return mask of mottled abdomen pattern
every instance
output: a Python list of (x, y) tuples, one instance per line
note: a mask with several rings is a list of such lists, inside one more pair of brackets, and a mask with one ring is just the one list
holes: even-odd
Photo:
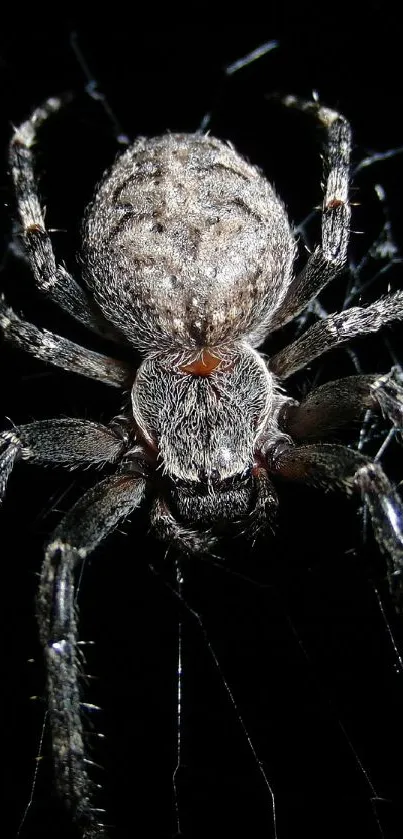
[(106, 317), (125, 334), (131, 343), (144, 352), (217, 346), (244, 337), (257, 346), (263, 338), (275, 310), (280, 305), (291, 279), (295, 245), (284, 207), (269, 183), (256, 168), (247, 163), (230, 145), (209, 136), (180, 134), (167, 134), (153, 139), (139, 138), (117, 161), (101, 182), (84, 222), (83, 253), (84, 275)]

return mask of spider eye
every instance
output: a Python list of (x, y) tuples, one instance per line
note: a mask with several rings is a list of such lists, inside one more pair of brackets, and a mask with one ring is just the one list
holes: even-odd
[(215, 488), (220, 481), (220, 475), (219, 470), (214, 468), (208, 472), (206, 469), (200, 469), (198, 473), (198, 478), (201, 484), (212, 484)]

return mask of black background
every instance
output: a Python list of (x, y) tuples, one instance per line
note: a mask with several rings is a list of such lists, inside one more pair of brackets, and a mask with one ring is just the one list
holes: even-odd
[[(258, 766), (259, 760), (275, 793), (278, 838), (355, 836), (388, 838), (401, 835), (403, 671), (389, 633), (402, 648), (402, 620), (395, 615), (383, 578), (384, 566), (369, 533), (366, 546), (356, 504), (304, 489), (281, 487), (281, 513), (277, 538), (253, 547), (239, 538), (222, 547), (223, 560), (182, 560), (184, 606), (175, 595), (175, 556), (150, 536), (145, 513), (133, 517), (86, 564), (80, 589), (81, 637), (97, 643), (87, 650), (87, 671), (98, 677), (87, 686), (85, 699), (103, 706), (93, 725), (107, 736), (94, 748), (93, 758), (105, 768), (93, 777), (104, 786), (96, 806), (104, 807), (115, 838), (176, 836), (177, 827), (172, 787), (177, 745), (177, 668), (178, 622), (183, 626), (182, 763), (177, 779), (180, 824), (183, 837), (229, 835), (273, 837), (270, 795)], [(48, 226), (60, 230), (53, 237), (58, 256), (73, 270), (80, 218), (96, 182), (117, 151), (112, 126), (100, 104), (84, 95), (84, 77), (68, 41), (73, 31), (95, 78), (128, 136), (197, 129), (206, 111), (212, 111), (211, 132), (230, 141), (273, 180), (296, 224), (320, 201), (320, 137), (312, 121), (268, 101), (266, 95), (276, 91), (309, 96), (315, 88), (324, 102), (343, 111), (354, 127), (354, 163), (371, 151), (384, 151), (402, 145), (401, 40), (393, 14), (382, 4), (366, 4), (354, 22), (345, 8), (341, 17), (288, 9), (289, 20), (257, 21), (255, 26), (216, 31), (212, 24), (155, 28), (157, 23), (89, 26), (70, 20), (4, 27), (0, 44), (3, 160), (0, 188), (4, 197), (4, 253), (10, 233), (10, 193), (5, 150), (11, 129), (48, 95), (73, 89), (77, 100), (42, 131), (38, 166)], [(29, 799), (45, 711), (41, 697), (44, 682), (34, 614), (35, 588), (43, 544), (59, 517), (97, 476), (20, 466), (13, 477), (1, 515), (3, 538), (3, 723), (7, 734), (2, 761), (7, 784), (3, 821), (11, 820), (13, 838)], [(49, 367), (3, 346), (1, 371), (2, 413), (16, 424), (50, 416), (86, 417), (107, 422), (120, 408), (119, 395), (100, 385)], [(384, 186), (395, 243), (401, 248), (402, 155), (370, 167), (355, 184), (353, 230), (350, 255), (357, 264), (382, 226), (382, 215), (373, 184)], [(7, 258), (1, 280), (9, 300), (29, 318), (79, 342), (89, 342), (85, 332), (35, 295), (27, 269)], [(20, 837), (73, 835), (52, 794), (49, 748), (46, 731), (35, 791)], [(359, 343), (358, 357), (363, 371), (384, 372), (392, 363), (383, 335)], [(224, 83), (223, 68), (271, 38), (279, 39), (279, 49), (240, 71)], [(401, 285), (401, 269), (397, 264), (362, 292), (364, 302)], [(346, 352), (332, 353), (320, 373), (320, 381), (354, 373)], [(290, 383), (290, 394), (301, 395), (319, 373), (315, 364)], [(339, 280), (322, 298), (330, 312), (342, 304), (346, 279)], [(384, 467), (395, 481), (401, 479), (400, 449), (389, 447)], [(363, 275), (363, 282), (376, 275), (382, 264), (372, 259)], [(294, 326), (265, 348), (269, 352), (292, 337)], [(399, 354), (399, 327), (387, 332), (395, 353)], [(381, 443), (377, 438), (367, 451), (374, 454)], [(257, 756), (251, 752), (240, 715)], [(357, 427), (347, 439), (357, 441)]]

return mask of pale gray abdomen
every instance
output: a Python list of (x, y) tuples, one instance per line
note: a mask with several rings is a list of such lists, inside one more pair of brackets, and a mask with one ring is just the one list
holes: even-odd
[(290, 282), (295, 245), (284, 208), (266, 179), (227, 144), (207, 135), (166, 135), (151, 139), (140, 138), (120, 158), (102, 181), (85, 220), (83, 253), (84, 275), (106, 317), (123, 332), (130, 341), (144, 352), (180, 347), (190, 350), (205, 346), (215, 346), (245, 336), (255, 344), (262, 340), (273, 313), (280, 303)]

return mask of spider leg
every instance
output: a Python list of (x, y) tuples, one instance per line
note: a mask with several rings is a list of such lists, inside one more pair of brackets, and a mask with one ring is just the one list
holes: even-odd
[(329, 382), (311, 391), (299, 405), (286, 403), (283, 428), (294, 439), (321, 438), (345, 425), (359, 419), (366, 410), (380, 411), (399, 429), (403, 429), (403, 388), (402, 375), (395, 367), (390, 373), (381, 376), (374, 374), (353, 376)]
[(351, 148), (351, 130), (348, 121), (339, 113), (323, 106), (319, 102), (301, 100), (293, 96), (288, 96), (282, 101), (286, 106), (313, 113), (327, 131), (327, 141), (324, 156), (324, 171), (325, 183), (322, 216), (321, 243), (311, 254), (304, 268), (293, 280), (285, 296), (270, 325), (270, 329), (279, 328), (296, 316), (323, 288), (327, 283), (341, 272), (346, 262), (351, 210), (348, 198), (349, 171)]
[(37, 607), (40, 636), (44, 649), (48, 678), (48, 702), (52, 743), (52, 751), (57, 790), (86, 839), (104, 836), (103, 826), (97, 823), (97, 812), (92, 810), (90, 781), (87, 773), (79, 685), (79, 660), (77, 650), (77, 611), (74, 578), (77, 567), (119, 523), (139, 507), (145, 497), (146, 481), (137, 474), (127, 473), (105, 479), (86, 493), (69, 512), (55, 531), (47, 547), (41, 574)]
[(355, 338), (377, 332), (384, 326), (394, 321), (403, 320), (403, 291), (398, 291), (363, 307), (352, 307), (340, 313), (333, 314), (311, 326), (302, 336), (279, 352), (269, 360), (268, 364), (270, 371), (282, 378), (286, 378), (309, 364), (312, 360), (328, 351), (344, 344)]
[(272, 482), (268, 479), (267, 470), (256, 465), (253, 470), (254, 481), (256, 492), (254, 507), (248, 516), (246, 533), (253, 541), (259, 532), (270, 529), (274, 534), (278, 509), (278, 497)]
[(379, 377), (371, 384), (371, 391), (372, 399), (378, 404), (382, 414), (388, 418), (401, 433), (403, 426), (403, 375), (400, 367), (394, 367), (389, 373)]
[(373, 462), (358, 452), (340, 445), (326, 444), (317, 445), (285, 446), (269, 457), (269, 472), (289, 480), (302, 482), (326, 489), (339, 489), (350, 495), (356, 492), (360, 493), (369, 510), (375, 537), (386, 559), (389, 586), (399, 608), (403, 609), (403, 507), (399, 496), (388, 480), (379, 464)]
[(4, 298), (0, 297), (0, 326), (5, 340), (41, 360), (68, 371), (73, 372), (95, 379), (111, 386), (122, 387), (128, 384), (133, 376), (130, 366), (124, 362), (87, 349), (63, 337), (39, 328), (32, 324), (19, 318), (13, 310), (5, 304)]
[(102, 334), (108, 334), (108, 328), (103, 317), (92, 305), (85, 292), (63, 266), (56, 264), (50, 236), (45, 227), (44, 215), (41, 209), (34, 168), (33, 148), (37, 140), (37, 132), (45, 121), (62, 107), (68, 97), (54, 97), (47, 100), (33, 112), (30, 118), (14, 130), (9, 149), (9, 161), (15, 189), (18, 210), (22, 227), (21, 236), (28, 259), (38, 290), (76, 319), (92, 330)]
[(16, 462), (21, 458), (21, 444), (18, 435), (13, 432), (5, 432), (0, 435), (0, 500), (3, 498), (6, 488), (8, 480)]
[(20, 426), (0, 434), (0, 500), (4, 494), (9, 476), (15, 463), (20, 460), (36, 463), (59, 463), (69, 468), (84, 466), (89, 464), (101, 465), (118, 461), (128, 448), (129, 440), (125, 429), (114, 422), (111, 428), (91, 421), (71, 419), (51, 419)]

